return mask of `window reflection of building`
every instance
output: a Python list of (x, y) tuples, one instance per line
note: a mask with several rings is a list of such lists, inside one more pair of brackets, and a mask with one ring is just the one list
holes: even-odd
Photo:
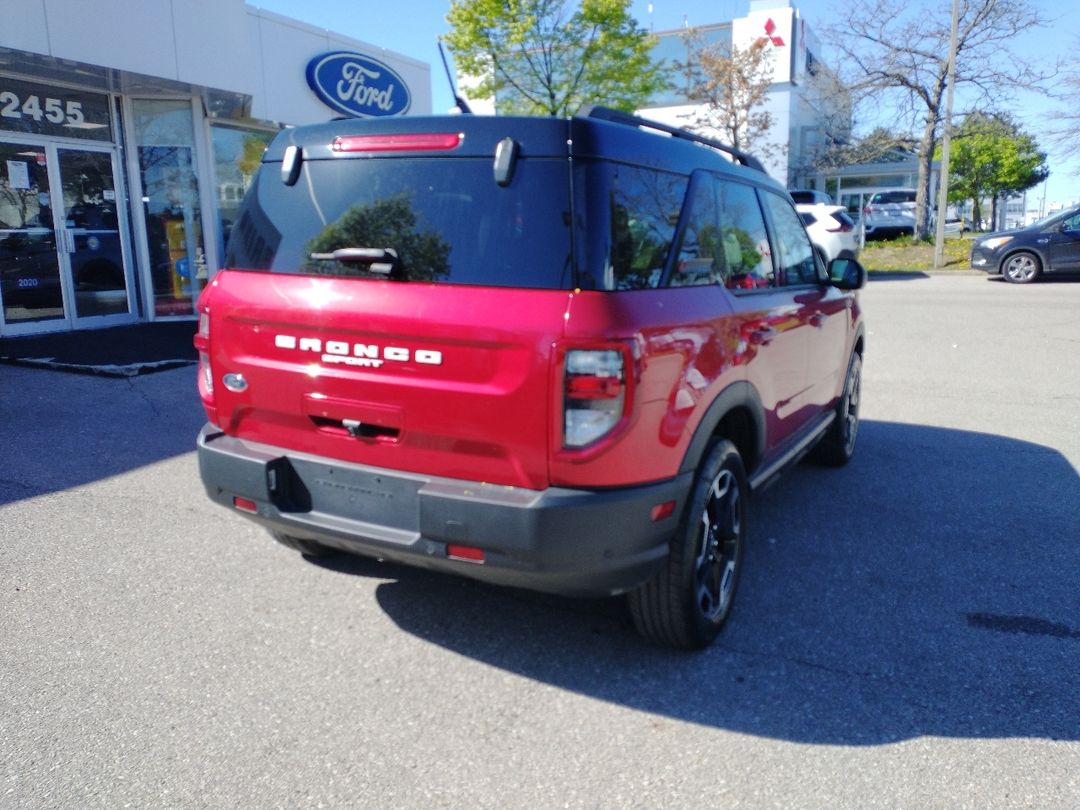
[(137, 100), (133, 101), (137, 150), (143, 194), (143, 208), (151, 270), (154, 312), (158, 315), (187, 315), (194, 311), (194, 300), (205, 281), (205, 265), (202, 241), (198, 181), (193, 160), (194, 152), (193, 115), (190, 102), (185, 100)]
[(244, 195), (254, 180), (264, 149), (274, 136), (276, 132), (231, 125), (214, 124), (211, 128), (211, 138), (214, 161), (218, 206), (218, 263), (223, 264), (227, 243), (237, 219)]

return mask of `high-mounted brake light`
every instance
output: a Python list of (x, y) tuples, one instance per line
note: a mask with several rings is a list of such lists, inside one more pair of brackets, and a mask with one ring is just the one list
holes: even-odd
[(380, 152), (395, 151), (447, 151), (457, 148), (464, 139), (464, 133), (411, 133), (407, 134), (392, 134), (337, 137), (332, 144), (332, 151), (340, 153)]

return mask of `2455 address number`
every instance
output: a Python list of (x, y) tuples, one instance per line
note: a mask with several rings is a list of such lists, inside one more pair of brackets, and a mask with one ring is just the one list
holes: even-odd
[(2, 91), (0, 95), (0, 117), (19, 119), (26, 115), (38, 123), (44, 119), (54, 124), (63, 124), (76, 125), (84, 123), (85, 119), (81, 101), (64, 101), (53, 98), (45, 98), (42, 105), (40, 96), (30, 95), (24, 100), (11, 91)]

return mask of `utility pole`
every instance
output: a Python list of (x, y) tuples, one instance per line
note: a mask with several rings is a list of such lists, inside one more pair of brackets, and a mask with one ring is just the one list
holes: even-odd
[(944, 265), (944, 233), (947, 204), (952, 121), (953, 95), (955, 79), (959, 8), (959, 0), (952, 0), (952, 11), (949, 52), (947, 70), (947, 86), (945, 119), (942, 143), (942, 157), (939, 172), (939, 183), (935, 235), (934, 266), (941, 269)]

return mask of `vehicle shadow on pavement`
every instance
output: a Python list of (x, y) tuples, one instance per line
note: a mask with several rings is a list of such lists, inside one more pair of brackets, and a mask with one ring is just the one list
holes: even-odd
[(920, 737), (1080, 739), (1080, 605), (1076, 598), (1076, 573), (1080, 568), (1080, 477), (1067, 459), (1053, 449), (999, 436), (905, 424), (863, 422), (857, 459), (841, 471), (801, 466), (755, 500), (746, 564), (733, 616), (715, 646), (701, 653), (681, 653), (650, 646), (635, 635), (623, 600), (570, 600), (493, 587), (461, 579), (336, 554), (320, 564), (360, 576), (392, 577), (375, 591), (381, 608), (402, 630), (461, 655), (560, 688), (669, 718), (761, 736), (814, 744), (873, 745)]

